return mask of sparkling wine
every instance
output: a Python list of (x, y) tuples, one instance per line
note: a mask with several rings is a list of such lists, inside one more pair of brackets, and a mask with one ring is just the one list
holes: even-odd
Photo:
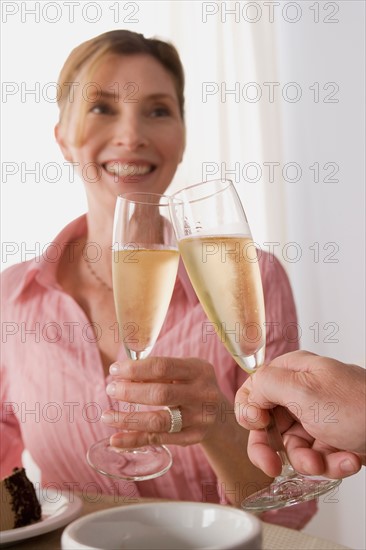
[[(199, 236), (183, 238), (179, 243), (179, 248), (186, 268), (198, 297), (213, 327), (223, 343), (239, 365), (248, 372), (252, 372), (255, 367), (263, 361), (265, 343), (264, 308), (263, 294), (256, 250), (251, 238), (244, 236), (233, 236)], [(213, 332), (211, 326), (202, 326), (202, 338), (207, 340)], [(256, 364), (251, 358), (256, 357)]]
[(146, 249), (140, 248), (132, 250), (120, 250), (114, 251), (112, 273), (115, 304), (121, 337), (127, 349), (133, 352), (149, 352), (156, 341), (164, 321), (174, 287), (180, 253), (175, 249)]

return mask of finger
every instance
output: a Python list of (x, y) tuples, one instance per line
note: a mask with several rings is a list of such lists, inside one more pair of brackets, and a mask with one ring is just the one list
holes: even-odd
[[(285, 449), (294, 468), (305, 472), (306, 468), (312, 470), (314, 474), (320, 474), (326, 469), (320, 454), (311, 449), (314, 439), (306, 431), (302, 426), (289, 417), (288, 412), (284, 416), (282, 407), (277, 407), (274, 411), (275, 420), (280, 433), (284, 432), (283, 438)], [(271, 449), (268, 440), (267, 432), (263, 430), (254, 431), (249, 434), (248, 449), (248, 455), (254, 464), (263, 470), (268, 475), (273, 476), (278, 475), (281, 471), (281, 461), (275, 450)]]
[[(300, 473), (312, 475), (326, 475), (327, 470), (322, 455), (307, 446), (307, 442), (303, 447), (299, 441), (298, 446), (290, 450), (286, 449), (290, 462), (294, 469)], [(281, 473), (282, 463), (276, 452), (270, 448), (267, 441), (260, 438), (257, 440), (249, 440), (248, 447), (248, 455), (250, 459), (254, 464), (268, 475), (274, 477)], [(258, 432), (253, 431), (249, 436)]]
[(121, 430), (157, 432), (168, 432), (171, 425), (171, 418), (169, 412), (166, 410), (146, 412), (139, 412), (125, 413), (114, 410), (110, 411), (106, 411), (101, 418), (103, 422), (111, 427), (121, 429)]
[[(194, 359), (194, 365), (192, 359), (186, 359), (163, 357), (149, 357), (142, 360), (127, 360), (113, 363), (110, 368), (110, 374), (119, 378), (127, 380), (142, 381), (170, 381), (174, 380), (181, 381), (188, 381), (193, 377), (197, 377), (197, 362), (200, 360)], [(199, 361), (203, 369), (206, 362)]]
[(270, 419), (269, 416), (268, 411), (260, 408), (257, 403), (248, 401), (250, 389), (244, 385), (237, 391), (235, 398), (235, 412), (236, 418), (239, 424), (248, 430), (255, 430), (262, 429), (268, 425)]
[(305, 475), (322, 475), (334, 479), (338, 479), (350, 476), (358, 472), (361, 467), (361, 461), (358, 455), (344, 451), (336, 452), (331, 452), (327, 454), (323, 454), (313, 449), (307, 448), (301, 448), (299, 447), (289, 453), (290, 460), (294, 468), (299, 472)]
[[(302, 371), (306, 370), (306, 365), (311, 363), (313, 364), (317, 357), (320, 361), (324, 361), (324, 358), (319, 357), (318, 355), (308, 351), (302, 350), (298, 350), (293, 352), (289, 352), (278, 357), (270, 361), (271, 362), (266, 365), (277, 368), (282, 368), (290, 370), (298, 371)], [(309, 365), (309, 370), (311, 368)]]
[[(287, 452), (294, 452), (298, 448), (302, 449), (307, 448), (314, 448), (314, 438), (305, 430), (301, 424), (297, 422), (293, 422), (286, 430), (282, 430), (283, 438), (284, 442)], [(314, 450), (318, 451), (319, 449), (315, 448)]]
[(293, 407), (302, 413), (297, 403), (302, 402), (304, 389), (307, 387), (307, 373), (302, 373), (290, 371), (285, 368), (275, 367), (266, 364), (251, 375), (251, 388), (247, 398), (248, 403), (255, 403), (260, 409), (270, 409), (277, 405)]
[(342, 451), (326, 455), (324, 459), (326, 466), (325, 470), (324, 475), (331, 478), (336, 479), (347, 477), (356, 473), (360, 470), (362, 466), (362, 462), (359, 456), (353, 453)]
[[(293, 422), (287, 430), (282, 430), (285, 449), (293, 468), (303, 474), (311, 473), (314, 475), (320, 475), (325, 473), (325, 464), (323, 460), (323, 453), (319, 453), (317, 449), (314, 446), (314, 439), (298, 422)], [(277, 423), (281, 426), (281, 420)], [(283, 419), (284, 423), (286, 420), (284, 417)]]
[(118, 400), (134, 403), (141, 403), (147, 405), (168, 406), (179, 406), (185, 403), (194, 403), (198, 400), (194, 392), (194, 388), (187, 385), (182, 386), (180, 383), (173, 384), (161, 383), (145, 383), (116, 380), (107, 385), (106, 391), (109, 396)]
[(298, 446), (291, 449), (287, 449), (288, 456), (292, 466), (297, 471), (305, 475), (326, 475), (326, 465), (322, 455), (318, 452), (313, 449), (307, 446), (301, 446), (301, 443), (299, 442)]
[(274, 409), (274, 413), (276, 417), (277, 425), (282, 427), (282, 432), (286, 429), (293, 423), (294, 419), (301, 416), (301, 409), (295, 402), (287, 403), (288, 408), (278, 406), (270, 401), (257, 403), (253, 397), (255, 393), (251, 379), (255, 379), (253, 376), (245, 382), (237, 392), (235, 398), (235, 412), (238, 422), (244, 427), (249, 430), (266, 428), (270, 421), (270, 416), (267, 409)]
[[(171, 416), (168, 409), (163, 410), (125, 413), (115, 410), (105, 411), (101, 418), (103, 423), (111, 427), (129, 431), (165, 433), (169, 432), (172, 424)], [(189, 409), (184, 409), (184, 412), (181, 411), (182, 417), (182, 429), (196, 425), (203, 421), (200, 413), (195, 413)], [(212, 420), (208, 418), (205, 424), (211, 424)]]
[(131, 431), (127, 432), (120, 432), (112, 435), (110, 439), (110, 444), (115, 447), (122, 448), (133, 448), (142, 447), (148, 445), (161, 445), (165, 444), (186, 446), (196, 444), (201, 442), (203, 437), (202, 430), (196, 427), (189, 427), (177, 433), (157, 432), (135, 432)]
[(276, 452), (269, 447), (267, 437), (265, 432), (260, 430), (258, 431), (254, 430), (250, 432), (248, 442), (248, 456), (252, 463), (270, 477), (275, 477), (281, 473), (282, 464), (280, 459)]
[(315, 440), (299, 423), (294, 423), (287, 431), (284, 437), (284, 442), (288, 456), (293, 467), (299, 472), (306, 475), (324, 475), (322, 476), (338, 479), (356, 473), (361, 467), (361, 461), (359, 456), (353, 453), (338, 450), (318, 440)]

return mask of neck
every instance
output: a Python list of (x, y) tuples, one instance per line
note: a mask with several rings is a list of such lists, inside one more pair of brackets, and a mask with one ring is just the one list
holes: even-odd
[(116, 198), (114, 197), (109, 200), (107, 205), (104, 201), (102, 197), (96, 198), (87, 193), (88, 210), (87, 215), (87, 225), (88, 227), (87, 242), (96, 242), (104, 249), (109, 249), (112, 243), (113, 222), (115, 205)]
[(111, 247), (112, 243), (113, 221), (113, 214), (100, 209), (93, 212), (90, 208), (87, 214), (87, 224), (88, 228), (83, 253), (83, 259), (88, 262), (95, 272), (108, 286), (112, 286), (112, 274), (111, 270), (112, 262), (112, 252)]

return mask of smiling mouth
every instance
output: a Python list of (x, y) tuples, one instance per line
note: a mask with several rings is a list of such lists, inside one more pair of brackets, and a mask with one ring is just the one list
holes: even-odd
[(142, 164), (126, 163), (115, 161), (103, 164), (104, 169), (109, 173), (119, 177), (142, 176), (150, 173), (155, 170), (156, 166), (149, 164)]

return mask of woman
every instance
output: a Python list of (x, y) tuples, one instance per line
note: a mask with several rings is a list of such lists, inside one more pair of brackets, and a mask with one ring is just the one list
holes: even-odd
[[(136, 497), (141, 496), (230, 503), (239, 506), (244, 496), (262, 487), (269, 479), (251, 464), (246, 454), (247, 434), (234, 420), (234, 394), (246, 378), (216, 336), (206, 331), (207, 320), (181, 265), (165, 324), (150, 358), (138, 363), (127, 362), (123, 346), (116, 336), (116, 320), (111, 287), (111, 234), (116, 195), (135, 190), (165, 193), (183, 156), (185, 142), (183, 72), (177, 52), (171, 45), (127, 31), (111, 31), (84, 43), (71, 53), (60, 75), (60, 119), (54, 132), (65, 159), (73, 163), (84, 183), (88, 204), (88, 213), (68, 225), (54, 241), (53, 249), (61, 252), (53, 262), (46, 253), (42, 258), (11, 267), (3, 274), (3, 289), (7, 297), (3, 319), (21, 329), (8, 335), (3, 357), (3, 447), (6, 451), (2, 461), (3, 475), (19, 463), (23, 448), (27, 448), (41, 469), (43, 484), (54, 484), (61, 489), (90, 490)], [(163, 477), (138, 483), (114, 481), (100, 475), (86, 465), (85, 454), (90, 444), (111, 434), (110, 426), (124, 431), (113, 437), (113, 445), (135, 447), (151, 442), (172, 445), (174, 465)], [(289, 336), (287, 328), (296, 326), (296, 313), (287, 277), (277, 261), (263, 253), (260, 262), (265, 295), (268, 332), (267, 360), (297, 347), (297, 334)], [(314, 514), (315, 503), (309, 503), (284, 511), (266, 514), (273, 521), (299, 528)], [(163, 406), (169, 404), (180, 407), (183, 424), (180, 432), (170, 433), (171, 419), (166, 408), (147, 413), (131, 411), (131, 403)], [(118, 418), (107, 413), (117, 408), (120, 412)]]

